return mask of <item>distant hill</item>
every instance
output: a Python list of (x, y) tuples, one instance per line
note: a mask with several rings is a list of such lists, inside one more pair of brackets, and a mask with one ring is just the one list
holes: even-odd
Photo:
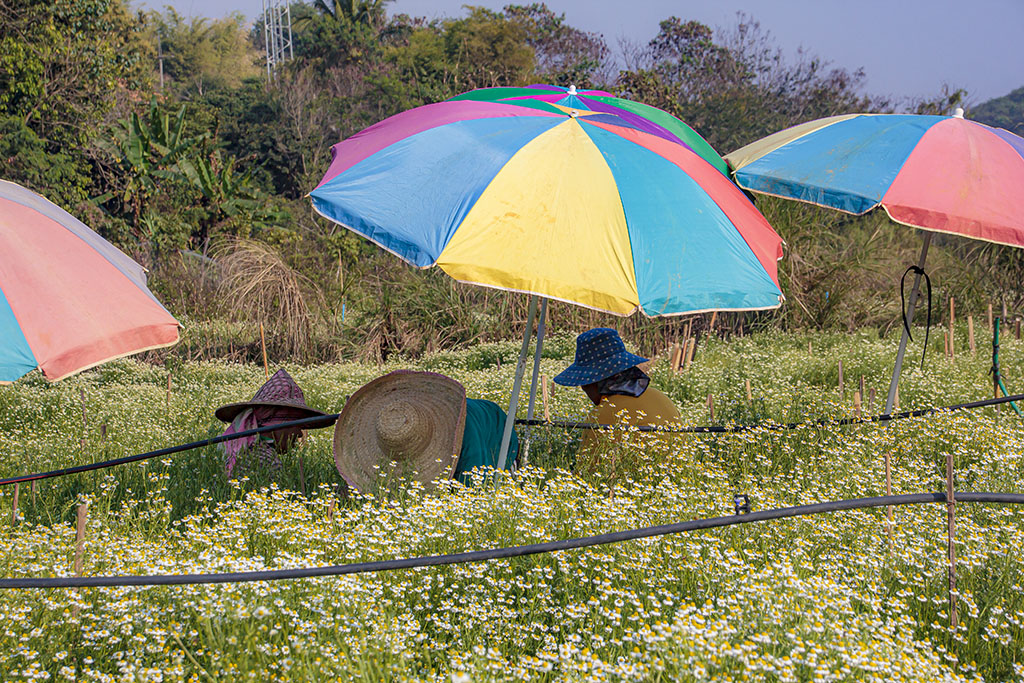
[(1024, 87), (1021, 87), (1004, 96), (988, 100), (972, 110), (970, 114), (970, 118), (985, 124), (1006, 129), (1018, 135), (1024, 136)]

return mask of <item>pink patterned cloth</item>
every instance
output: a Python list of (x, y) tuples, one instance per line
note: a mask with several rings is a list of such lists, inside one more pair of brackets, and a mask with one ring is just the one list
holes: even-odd
[[(260, 440), (260, 434), (226, 441), (220, 444), (226, 456), (225, 467), (230, 477), (240, 458), (251, 460), (253, 464), (275, 470), (281, 468), (281, 462), (275, 446)], [(308, 413), (287, 407), (257, 406), (240, 413), (224, 431), (222, 435), (228, 435), (249, 430), (278, 424), (308, 417)], [(273, 432), (262, 434), (262, 436), (272, 438)]]

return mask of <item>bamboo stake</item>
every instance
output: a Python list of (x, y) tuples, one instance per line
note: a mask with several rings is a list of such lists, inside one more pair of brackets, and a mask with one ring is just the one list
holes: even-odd
[(990, 335), (993, 331), (993, 310), (992, 305), (993, 304), (989, 303), (987, 309), (987, 314), (988, 324)]
[(543, 410), (545, 422), (550, 422), (549, 397), (549, 384), (546, 375), (541, 375)]
[(88, 426), (87, 419), (86, 398), (84, 388), (80, 388), (80, 392), (82, 415), (83, 429), (81, 441), (81, 446), (84, 451)]
[(74, 563), (74, 571), (77, 576), (81, 576), (83, 571), (84, 559), (84, 544), (88, 511), (88, 503), (83, 503), (78, 506), (76, 512), (76, 547)]
[(951, 359), (955, 359), (955, 300), (953, 296), (950, 296), (949, 305), (950, 310), (949, 329), (949, 354)]
[(714, 421), (714, 403), (713, 394), (709, 393), (707, 397), (707, 405), (709, 412), (709, 420), (712, 424)]
[(853, 408), (855, 417), (859, 419), (861, 416), (861, 395), (860, 391), (855, 391), (853, 399)]
[[(891, 455), (887, 450), (884, 457), (885, 467), (886, 489), (886, 496), (892, 496), (891, 475)], [(889, 552), (891, 553), (892, 549), (893, 531), (893, 506), (889, 505), (887, 508), (888, 523), (887, 524), (889, 544)]]
[[(673, 344), (670, 363), (670, 367), (673, 374), (678, 373), (681, 362), (681, 357), (682, 351), (679, 344)], [(687, 339), (684, 343), (688, 343)]]
[(745, 380), (746, 394), (748, 405), (752, 405), (752, 399), (751, 384), (749, 378)]
[(691, 364), (696, 344), (696, 338), (689, 338), (687, 342), (686, 350), (684, 356), (685, 360), (684, 365), (684, 369), (688, 370)]
[(263, 356), (263, 360), (265, 368), (265, 375), (267, 380), (269, 380), (269, 370), (265, 340), (264, 329), (262, 321), (260, 321), (260, 331), (262, 352)]
[(809, 355), (813, 355), (812, 345), (810, 339), (808, 342), (808, 353)]
[(841, 359), (838, 362), (838, 388), (841, 402), (844, 399), (844, 388), (843, 367)]
[(950, 357), (950, 342), (949, 333), (944, 330), (944, 354), (946, 357)]
[(709, 326), (709, 331), (714, 332), (716, 322), (717, 318), (717, 311), (713, 311)]
[(973, 316), (969, 314), (968, 319), (968, 335), (969, 349), (971, 354), (975, 356), (976, 348), (974, 330)]
[(19, 500), (20, 484), (16, 482), (14, 490), (12, 507), (11, 518), (11, 524), (12, 528), (16, 523), (17, 519), (17, 512)]
[(946, 456), (947, 484), (946, 496), (947, 500), (948, 563), (948, 570), (950, 618), (950, 629), (955, 632), (958, 624), (956, 578), (955, 524), (955, 504), (953, 466), (953, 455), (950, 451)]

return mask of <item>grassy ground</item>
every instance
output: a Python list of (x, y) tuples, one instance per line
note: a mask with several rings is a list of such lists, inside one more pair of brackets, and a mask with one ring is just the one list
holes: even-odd
[[(945, 506), (897, 507), (891, 538), (883, 510), (848, 512), (715, 530), (484, 564), (288, 582), (166, 588), (6, 591), (0, 594), (0, 680), (494, 680), (533, 677), (550, 680), (677, 680), (1024, 679), (1023, 511), (992, 505), (958, 505), (960, 628), (949, 633), (945, 576)], [(22, 487), (18, 521), (8, 527), (13, 489), (0, 489), (0, 576), (69, 575), (74, 553), (74, 507), (90, 502), (85, 574), (202, 572), (309, 566), (513, 545), (730, 513), (734, 492), (748, 493), (753, 510), (884, 493), (883, 453), (891, 454), (894, 493), (942, 490), (946, 453), (954, 453), (959, 490), (1024, 491), (1024, 428), (1007, 409), (944, 414), (887, 425), (805, 427), (783, 432), (762, 429), (730, 436), (632, 437), (599, 457), (577, 462), (573, 433), (535, 429), (529, 466), (514, 479), (428, 494), (409, 485), (394, 499), (337, 499), (329, 430), (313, 432), (277, 473), (229, 481), (213, 447), (141, 464), (41, 482), (34, 494)], [(0, 476), (127, 455), (216, 433), (213, 408), (251, 395), (262, 381), (262, 368), (221, 363), (184, 363), (174, 367), (169, 402), (166, 368), (122, 360), (53, 386), (34, 376), (0, 389)], [(765, 334), (704, 344), (689, 372), (673, 376), (662, 361), (651, 370), (654, 382), (676, 400), (689, 424), (708, 423), (707, 394), (714, 394), (715, 422), (791, 421), (848, 415), (858, 380), (875, 389), (879, 412), (896, 343), (873, 334)], [(939, 337), (921, 373), (911, 357), (901, 387), (901, 408), (928, 407), (990, 396), (987, 354), (943, 359)], [(516, 345), (499, 343), (420, 358), (414, 365), (451, 375), (464, 383), (470, 396), (508, 402)], [(335, 412), (358, 386), (388, 370), (412, 365), (396, 359), (383, 366), (359, 364), (289, 367), (312, 405)], [(1024, 389), (1024, 346), (1010, 338), (1003, 343), (1003, 368), (1011, 391)], [(559, 389), (553, 395), (552, 417), (583, 419), (588, 411), (582, 392)], [(547, 344), (542, 368), (550, 377), (570, 362), (573, 339), (561, 335)], [(845, 397), (837, 391), (838, 361), (843, 360)]]

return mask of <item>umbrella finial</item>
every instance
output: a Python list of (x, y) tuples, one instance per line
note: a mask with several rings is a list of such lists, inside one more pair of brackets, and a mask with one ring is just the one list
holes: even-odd
[(576, 87), (573, 83), (569, 86), (568, 93), (570, 95), (575, 95), (577, 94)]
[(956, 118), (963, 119), (964, 117), (964, 109), (960, 107), (957, 107), (954, 112), (953, 117)]

